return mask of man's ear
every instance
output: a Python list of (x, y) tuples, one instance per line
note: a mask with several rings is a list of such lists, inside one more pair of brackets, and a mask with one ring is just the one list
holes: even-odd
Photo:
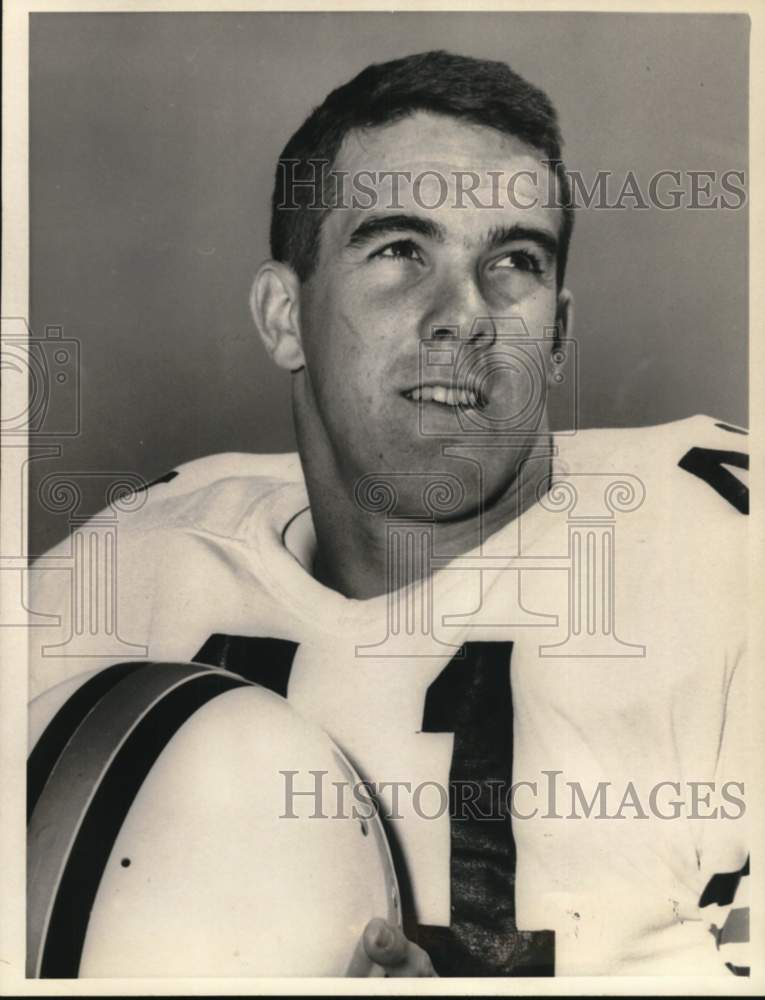
[(305, 363), (301, 341), (300, 318), (300, 285), (297, 276), (288, 265), (269, 259), (261, 265), (256, 273), (250, 295), (250, 306), (254, 321), (268, 354), (279, 367), (294, 372), (303, 367)]

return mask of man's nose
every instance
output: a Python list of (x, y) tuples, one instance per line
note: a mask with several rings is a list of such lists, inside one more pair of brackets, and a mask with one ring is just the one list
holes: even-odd
[(464, 278), (460, 279), (451, 278), (443, 283), (434, 292), (433, 304), (424, 318), (422, 334), (424, 338), (440, 340), (458, 340), (472, 343), (476, 346), (491, 346), (496, 340), (497, 333), (494, 320), (489, 313), (488, 306), (476, 281)]

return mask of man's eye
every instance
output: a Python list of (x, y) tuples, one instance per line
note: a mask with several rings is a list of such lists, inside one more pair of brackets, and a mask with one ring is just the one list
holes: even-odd
[(399, 240), (387, 245), (380, 250), (375, 252), (372, 256), (376, 258), (402, 260), (412, 260), (423, 264), (423, 259), (418, 248), (415, 243), (410, 240)]
[(493, 265), (495, 269), (511, 269), (527, 273), (540, 274), (544, 274), (544, 263), (540, 256), (532, 251), (524, 249), (512, 252), (499, 260)]

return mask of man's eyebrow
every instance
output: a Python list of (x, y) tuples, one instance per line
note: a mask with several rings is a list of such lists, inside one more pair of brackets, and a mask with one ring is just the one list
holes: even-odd
[(534, 227), (529, 227), (518, 225), (509, 225), (507, 226), (497, 226), (492, 228), (487, 235), (485, 242), (486, 249), (491, 250), (496, 249), (508, 243), (525, 240), (536, 243), (552, 257), (557, 256), (558, 246), (558, 238), (547, 230)]
[(374, 214), (365, 218), (352, 232), (347, 243), (347, 247), (359, 247), (378, 237), (393, 233), (412, 232), (427, 238), (443, 242), (445, 238), (445, 231), (442, 226), (432, 221), (416, 215), (406, 214)]

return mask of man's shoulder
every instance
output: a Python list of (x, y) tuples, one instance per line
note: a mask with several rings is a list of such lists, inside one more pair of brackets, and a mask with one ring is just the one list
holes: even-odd
[[(171, 536), (176, 532), (194, 532), (234, 538), (245, 532), (255, 507), (270, 494), (290, 486), (300, 490), (304, 485), (298, 454), (294, 453), (274, 454), (222, 453), (203, 457), (180, 464), (129, 495), (119, 495), (112, 504), (109, 521), (116, 521), (121, 540), (121, 552), (134, 547), (154, 549), (158, 543), (158, 533)], [(66, 540), (46, 555), (53, 556), (70, 544)], [(94, 524), (103, 522), (103, 511), (95, 515)]]
[(668, 511), (691, 513), (686, 504), (696, 511), (725, 519), (738, 520), (738, 515), (748, 513), (748, 438), (746, 429), (705, 414), (654, 426), (583, 430), (558, 440), (563, 472), (576, 476), (595, 476), (628, 477), (639, 490), (645, 490), (649, 506), (660, 505)]
[(653, 427), (583, 431), (560, 451), (564, 467), (569, 470), (571, 494), (577, 497), (567, 516), (584, 529), (593, 524), (611, 525), (618, 554), (621, 586), (629, 589), (637, 605), (640, 593), (652, 599), (659, 595), (675, 607), (703, 609), (720, 624), (719, 634), (724, 634), (727, 620), (731, 634), (740, 632), (740, 609), (746, 604), (746, 571), (748, 547), (748, 438), (744, 429), (708, 416), (695, 417)]
[(275, 482), (302, 482), (303, 478), (298, 453), (260, 454), (231, 452), (215, 454), (198, 458), (176, 466), (143, 488), (152, 499), (186, 496), (197, 492), (224, 488), (233, 482), (247, 481), (254, 490)]
[(270, 454), (224, 453), (199, 458), (178, 466), (145, 487), (144, 498), (137, 496), (136, 515), (128, 519), (126, 527), (135, 531), (147, 532), (159, 529), (175, 529), (199, 531), (224, 536), (236, 537), (247, 528), (254, 507), (269, 495), (290, 485), (298, 487), (304, 484), (298, 454)]

